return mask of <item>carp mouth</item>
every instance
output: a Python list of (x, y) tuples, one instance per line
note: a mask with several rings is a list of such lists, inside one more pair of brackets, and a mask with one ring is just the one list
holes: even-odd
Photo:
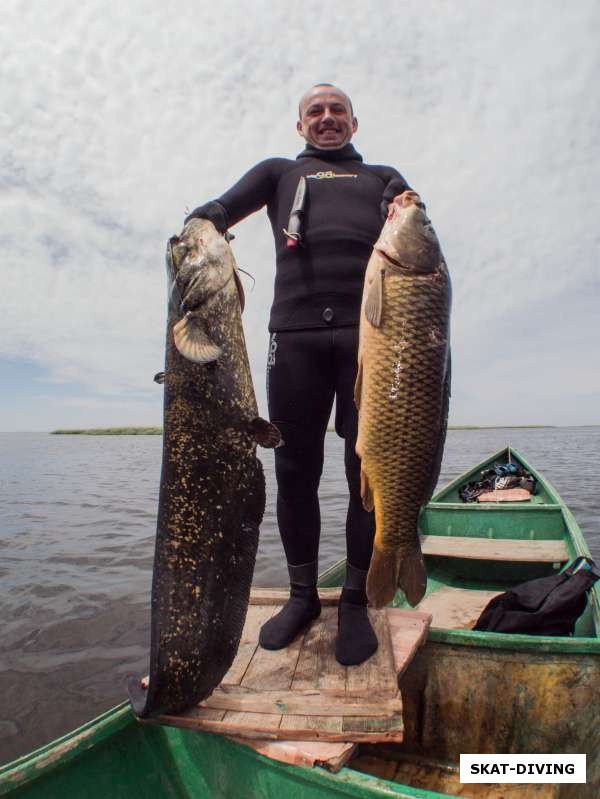
[(387, 254), (384, 250), (377, 247), (374, 247), (375, 252), (390, 266), (395, 270), (409, 271), (409, 267), (406, 267), (404, 264)]

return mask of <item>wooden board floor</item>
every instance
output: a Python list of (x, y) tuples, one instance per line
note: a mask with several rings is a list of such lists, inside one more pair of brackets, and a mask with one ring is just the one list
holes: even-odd
[[(359, 666), (347, 667), (340, 665), (335, 658), (334, 645), (337, 628), (337, 608), (325, 605), (320, 618), (306, 632), (284, 650), (268, 651), (257, 646), (260, 626), (282, 607), (278, 604), (254, 604), (252, 599), (236, 659), (221, 685), (201, 704), (177, 716), (161, 716), (158, 721), (165, 724), (222, 733), (244, 739), (251, 738), (292, 741), (363, 742), (402, 741), (402, 705), (398, 685), (398, 673), (403, 670), (426, 635), (430, 618), (427, 614), (393, 609), (369, 611), (379, 642), (379, 649), (374, 656)], [(264, 602), (264, 594), (257, 601)]]
[(488, 602), (501, 592), (475, 590), (445, 586), (425, 597), (417, 607), (417, 610), (431, 614), (433, 618), (431, 623), (431, 627), (447, 629), (472, 629)]

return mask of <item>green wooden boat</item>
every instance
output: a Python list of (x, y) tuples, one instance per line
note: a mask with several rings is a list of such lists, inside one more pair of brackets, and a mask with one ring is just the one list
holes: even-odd
[[(0, 769), (0, 796), (53, 799), (74, 797), (122, 799), (132, 797), (248, 797), (411, 797), (415, 799), (467, 796), (519, 799), (598, 799), (600, 791), (600, 588), (595, 585), (573, 637), (545, 637), (474, 632), (469, 628), (490, 596), (525, 580), (553, 573), (578, 555), (590, 555), (575, 520), (552, 486), (513, 449), (510, 456), (538, 478), (538, 493), (528, 502), (462, 504), (457, 489), (492, 463), (507, 461), (510, 453), (506, 449), (493, 455), (437, 493), (422, 512), (420, 524), (429, 577), (428, 592), (421, 606), (433, 613), (433, 624), (427, 640), (400, 681), (404, 703), (405, 741), (397, 745), (363, 747), (358, 757), (335, 774), (320, 768), (304, 768), (275, 762), (221, 736), (138, 723), (125, 702), (69, 734)], [(457, 769), (460, 753), (587, 753), (587, 785), (509, 786), (501, 794), (492, 786), (459, 786)], [(322, 574), (322, 587), (340, 586), (344, 576), (344, 561)]]

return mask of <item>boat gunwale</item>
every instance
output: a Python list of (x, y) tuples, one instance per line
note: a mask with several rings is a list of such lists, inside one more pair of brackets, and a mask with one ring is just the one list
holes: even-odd
[(0, 796), (7, 794), (21, 786), (32, 783), (74, 759), (126, 727), (134, 719), (129, 702), (125, 701), (97, 716), (75, 729), (10, 762), (0, 766)]

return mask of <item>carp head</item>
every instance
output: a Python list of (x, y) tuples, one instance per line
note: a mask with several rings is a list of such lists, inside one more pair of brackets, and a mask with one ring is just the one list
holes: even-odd
[(220, 234), (209, 220), (192, 218), (184, 227), (180, 235), (171, 237), (168, 242), (166, 257), (169, 286), (169, 312), (182, 317), (173, 327), (173, 336), (176, 347), (184, 357), (197, 363), (205, 364), (217, 360), (222, 350), (210, 340), (206, 330), (205, 310), (209, 302), (214, 298), (234, 279), (240, 293), (240, 302), (243, 308), (243, 296), (232, 253), (224, 236)]
[(417, 193), (409, 190), (395, 197), (389, 207), (388, 216), (378, 239), (374, 246), (393, 267), (415, 273), (426, 274), (437, 270), (442, 256), (439, 241), (425, 210), (425, 206)]

